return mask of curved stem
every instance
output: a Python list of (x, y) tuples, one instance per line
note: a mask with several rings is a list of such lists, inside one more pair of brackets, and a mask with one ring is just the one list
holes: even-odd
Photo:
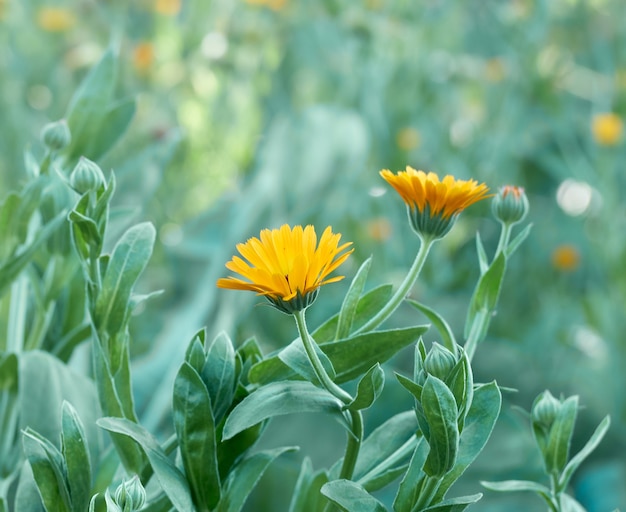
[(436, 239), (422, 239), (421, 245), (415, 259), (404, 280), (390, 300), (378, 313), (355, 332), (354, 335), (373, 330), (383, 322), (395, 311), (405, 298), (417, 279), (432, 246)]
[(351, 480), (353, 475), (363, 436), (363, 423), (361, 411), (349, 410), (351, 421), (351, 428), (352, 432), (348, 434), (348, 437), (344, 459), (340, 472), (339, 479), (344, 479)]
[(293, 313), (300, 336), (307, 355), (317, 377), (324, 388), (345, 404), (352, 402), (352, 397), (345, 391), (332, 381), (323, 366), (315, 350), (314, 343), (307, 329), (305, 317), (305, 310), (301, 310)]

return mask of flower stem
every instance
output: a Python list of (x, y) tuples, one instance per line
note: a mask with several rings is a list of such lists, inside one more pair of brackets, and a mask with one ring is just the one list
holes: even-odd
[(501, 223), (502, 227), (498, 244), (495, 255), (496, 258), (501, 252), (505, 251), (508, 246), (512, 230), (513, 224), (509, 223)]
[(355, 332), (354, 335), (370, 331), (376, 328), (390, 316), (399, 306), (406, 297), (408, 293), (415, 283), (431, 248), (436, 239), (422, 238), (421, 246), (412, 265), (403, 282), (389, 301), (378, 313)]
[[(300, 310), (293, 313), (305, 351), (318, 379), (324, 388), (345, 404), (349, 404), (353, 400), (352, 396), (333, 382), (324, 368), (315, 350), (314, 342), (309, 333), (306, 325), (305, 310)], [(363, 437), (363, 424), (362, 415), (360, 411), (348, 409), (350, 428), (351, 432), (348, 435), (346, 450), (339, 478), (351, 480)]]

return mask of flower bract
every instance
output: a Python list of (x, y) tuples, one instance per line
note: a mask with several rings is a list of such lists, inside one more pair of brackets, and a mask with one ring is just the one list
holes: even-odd
[(441, 238), (449, 231), (457, 215), (467, 207), (487, 197), (488, 187), (473, 180), (459, 180), (450, 175), (445, 176), (441, 181), (435, 173), (416, 170), (408, 165), (405, 171), (401, 171), (395, 174), (388, 170), (382, 170), (380, 174), (399, 194), (407, 205), (410, 221), (418, 235), (429, 238)]
[(224, 288), (255, 291), (258, 295), (265, 295), (269, 302), (283, 312), (290, 313), (306, 308), (313, 302), (320, 286), (341, 280), (343, 276), (327, 277), (346, 260), (353, 250), (348, 248), (352, 243), (339, 244), (341, 235), (332, 232), (330, 226), (325, 229), (318, 242), (314, 227), (310, 225), (304, 227), (283, 225), (278, 229), (262, 230), (259, 237), (250, 238), (246, 243), (237, 244), (237, 249), (243, 258), (236, 255), (226, 264), (227, 268), (243, 278), (232, 276), (217, 280), (217, 287)]

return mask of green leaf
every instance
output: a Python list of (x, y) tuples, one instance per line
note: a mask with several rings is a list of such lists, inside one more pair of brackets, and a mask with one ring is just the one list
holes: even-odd
[(363, 487), (356, 483), (348, 480), (341, 479), (326, 483), (321, 489), (322, 494), (327, 497), (330, 501), (341, 507), (343, 511), (354, 512), (386, 512), (387, 510), (384, 505), (366, 491)]
[(410, 379), (400, 374), (395, 373), (396, 378), (401, 385), (408, 391), (413, 395), (416, 400), (420, 401), (423, 389), (423, 386), (416, 383)]
[(585, 445), (566, 465), (559, 479), (559, 489), (564, 490), (566, 489), (573, 474), (584, 460), (589, 456), (602, 440), (609, 428), (610, 424), (610, 417), (607, 415), (601, 422)]
[(377, 476), (387, 467), (406, 462), (409, 458), (417, 441), (416, 431), (417, 427), (417, 422), (413, 411), (406, 411), (393, 416), (378, 427), (363, 441), (355, 467), (353, 479), (366, 486), (368, 481)]
[[(392, 285), (387, 284), (376, 287), (364, 294), (359, 300), (353, 320), (351, 329), (355, 330), (362, 326), (380, 310), (381, 310), (388, 301), (392, 294)], [(330, 318), (315, 330), (312, 335), (320, 345), (335, 340), (339, 319), (339, 313)]]
[(538, 483), (530, 481), (516, 480), (506, 480), (508, 481), (494, 482), (482, 481), (480, 482), (482, 486), (490, 490), (500, 492), (505, 492), (528, 491), (534, 492), (548, 496), (550, 495), (550, 489)]
[(442, 480), (435, 496), (435, 501), (442, 500), (448, 490), (480, 453), (486, 444), (494, 427), (500, 412), (501, 402), (501, 393), (496, 383), (492, 382), (481, 386), (475, 389), (471, 406), (466, 418), (463, 430), (460, 437), (458, 454), (455, 466)]
[(289, 512), (301, 512), (305, 510), (312, 512), (323, 512), (327, 503), (320, 493), (321, 487), (328, 482), (328, 474), (323, 470), (314, 473), (310, 457), (304, 457), (292, 496), (289, 508)]
[(380, 472), (377, 475), (370, 478), (366, 481), (360, 482), (356, 482), (363, 486), (363, 488), (369, 492), (373, 492), (379, 490), (396, 480), (408, 470), (409, 464), (406, 463), (399, 466), (395, 466)]
[(557, 415), (551, 427), (547, 446), (544, 454), (544, 458), (548, 472), (556, 472), (561, 473), (565, 468), (569, 454), (569, 450), (576, 419), (578, 406), (578, 396), (571, 396), (562, 403)]
[(64, 401), (62, 408), (62, 452), (64, 457), (71, 500), (71, 511), (76, 512), (84, 512), (88, 507), (91, 496), (92, 478), (91, 465), (86, 437), (82, 423), (76, 411), (69, 402)]
[(108, 108), (104, 113), (97, 135), (86, 141), (88, 147), (84, 149), (83, 153), (93, 160), (97, 160), (107, 153), (125, 133), (136, 111), (136, 102), (134, 98), (128, 98), (117, 102)]
[(443, 381), (429, 374), (423, 387), (421, 404), (430, 429), (430, 434), (427, 440), (430, 448), (428, 456), (424, 466), (424, 472), (431, 477), (441, 477), (454, 467), (456, 460), (459, 442), (459, 435), (457, 421), (458, 411), (454, 397)]
[(106, 417), (98, 420), (97, 424), (106, 430), (130, 437), (141, 446), (145, 453), (160, 485), (176, 508), (181, 511), (189, 511), (194, 510), (193, 504), (188, 483), (183, 474), (167, 456), (150, 433), (138, 424), (123, 418), (116, 418)]
[(215, 423), (219, 423), (228, 409), (230, 408), (233, 399), (235, 388), (235, 352), (232, 343), (227, 334), (222, 332), (216, 336), (206, 348), (206, 360), (201, 373), (202, 379), (206, 385), (210, 398), (215, 419)]
[(248, 496), (255, 486), (267, 468), (277, 457), (286, 452), (297, 451), (296, 447), (283, 447), (259, 452), (245, 458), (238, 462), (229, 475), (223, 487), (222, 497), (214, 512), (239, 512), (243, 506)]
[(529, 234), (532, 228), (532, 224), (528, 224), (514, 239), (510, 242), (505, 250), (506, 257), (510, 258), (511, 256), (523, 242)]
[(565, 493), (560, 494), (560, 512), (587, 512), (587, 510), (576, 500), (572, 497)]
[(380, 395), (383, 389), (385, 379), (384, 372), (377, 362), (373, 367), (369, 369), (365, 375), (361, 379), (358, 384), (356, 396), (350, 403), (344, 406), (344, 409), (361, 410), (369, 408)]
[(0, 391), (10, 391), (15, 392), (18, 388), (18, 359), (15, 353), (0, 353)]
[(28, 461), (24, 461), (21, 468), (15, 499), (15, 510), (22, 512), (46, 512), (33, 474), (32, 469)]
[(476, 232), (476, 248), (478, 257), (480, 272), (481, 276), (486, 272), (489, 266), (488, 262), (488, 258), (481, 239), (479, 232)]
[(462, 512), (470, 505), (477, 502), (482, 498), (482, 494), (478, 492), (478, 494), (456, 498), (446, 500), (424, 509), (424, 512)]
[(23, 443), (24, 455), (28, 459), (43, 504), (48, 512), (71, 512), (70, 498), (64, 474), (63, 457), (57, 448), (49, 441), (31, 429), (27, 427), (23, 432)]
[(335, 339), (343, 339), (349, 336), (356, 312), (359, 300), (364, 289), (372, 258), (370, 257), (360, 267), (355, 276), (345, 297), (340, 311)]
[(85, 150), (89, 148), (92, 139), (97, 137), (101, 124), (113, 95), (116, 81), (117, 56), (113, 48), (109, 48), (104, 54), (100, 60), (90, 71), (72, 97), (66, 116), (72, 137), (71, 145), (66, 149), (71, 160), (81, 155), (92, 158)]
[(127, 314), (127, 310), (133, 286), (144, 269), (152, 253), (155, 237), (155, 227), (149, 223), (141, 223), (128, 229), (117, 243), (114, 249), (103, 279), (102, 289), (97, 299), (95, 309), (95, 323), (99, 332), (108, 332), (111, 336), (123, 329)]
[(236, 406), (227, 418), (223, 431), (223, 439), (229, 439), (238, 433), (271, 417), (293, 413), (314, 412), (325, 412), (343, 420), (342, 409), (343, 403), (328, 392), (319, 388), (308, 382), (294, 381), (283, 381), (271, 383), (257, 389)]
[(416, 301), (408, 299), (407, 302), (420, 311), (431, 321), (440, 334), (443, 345), (455, 355), (457, 352), (457, 344), (454, 335), (450, 326), (441, 315), (432, 309)]
[(421, 483), (426, 477), (422, 469), (426, 460), (428, 453), (428, 444), (423, 437), (419, 437), (407, 471), (399, 486), (397, 493), (394, 500), (393, 506), (394, 512), (411, 512), (417, 499)]
[[(319, 345), (320, 349), (324, 352), (331, 362), (336, 372), (335, 382), (339, 384), (355, 379), (364, 374), (373, 364), (385, 362), (401, 350), (412, 343), (427, 330), (429, 326), (416, 326), (407, 328), (370, 332), (346, 339)], [(252, 366), (249, 375), (250, 382), (257, 384), (266, 384), (274, 381), (290, 379), (295, 377), (295, 372), (280, 360), (278, 356), (271, 356)], [(301, 343), (298, 339), (291, 343)]]
[(464, 336), (467, 338), (474, 320), (478, 312), (481, 311), (489, 313), (495, 309), (499, 295), (504, 274), (506, 267), (506, 258), (504, 253), (500, 253), (492, 263), (487, 271), (480, 277), (473, 294), (468, 311)]
[(205, 384), (198, 373), (188, 363), (184, 362), (177, 375), (174, 383), (173, 406), (174, 424), (186, 477), (190, 485), (195, 503), (200, 510), (211, 509), (215, 507), (220, 498), (220, 481), (217, 462), (215, 425), (211, 405), (211, 400)]

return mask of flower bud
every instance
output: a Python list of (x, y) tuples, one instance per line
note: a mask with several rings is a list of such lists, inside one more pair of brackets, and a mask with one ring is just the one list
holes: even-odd
[(547, 430), (550, 428), (558, 414), (559, 410), (561, 406), (561, 402), (554, 397), (547, 389), (538, 399), (533, 406), (531, 413), (532, 422), (543, 427)]
[(137, 475), (135, 475), (129, 480), (124, 480), (118, 487), (115, 492), (115, 502), (123, 512), (133, 512), (142, 508), (146, 499), (146, 492)]
[(51, 151), (58, 151), (68, 146), (71, 140), (71, 134), (67, 123), (65, 119), (64, 119), (48, 124), (42, 129), (41, 136), (42, 141)]
[(508, 185), (501, 187), (492, 202), (492, 210), (493, 214), (498, 220), (504, 224), (515, 224), (524, 219), (527, 214), (529, 207), (528, 199), (522, 187)]
[(457, 362), (455, 356), (448, 349), (437, 343), (433, 343), (431, 350), (427, 355), (424, 362), (424, 367), (427, 373), (436, 377), (443, 381), (447, 378), (450, 372)]
[(70, 185), (80, 194), (84, 194), (91, 191), (95, 191), (105, 184), (105, 178), (99, 166), (87, 158), (81, 157), (79, 161), (76, 165), (70, 176)]

